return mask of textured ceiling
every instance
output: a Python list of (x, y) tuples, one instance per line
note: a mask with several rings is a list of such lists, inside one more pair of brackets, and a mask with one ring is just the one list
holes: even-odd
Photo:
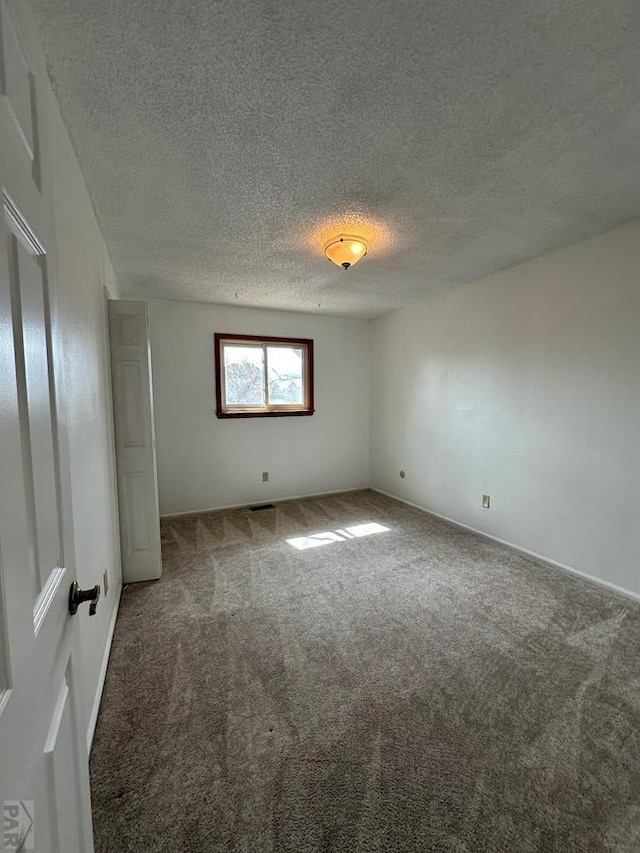
[[(373, 316), (609, 229), (640, 214), (640, 3), (636, 0), (336, 0), (34, 0), (35, 8), (54, 86), (124, 293), (128, 294)], [(370, 252), (346, 274), (322, 257), (322, 240), (346, 228), (370, 238)]]

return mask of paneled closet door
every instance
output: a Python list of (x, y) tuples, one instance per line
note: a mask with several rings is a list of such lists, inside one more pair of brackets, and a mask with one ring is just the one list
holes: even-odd
[(117, 471), (123, 581), (127, 583), (157, 579), (161, 574), (159, 515), (153, 410), (153, 401), (148, 306), (143, 302), (118, 300), (110, 300), (109, 305), (109, 320)]

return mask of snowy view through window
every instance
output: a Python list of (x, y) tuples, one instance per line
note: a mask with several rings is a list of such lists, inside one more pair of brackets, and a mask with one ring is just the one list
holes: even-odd
[(304, 404), (303, 372), (303, 347), (271, 346), (247, 346), (224, 344), (225, 398), (227, 406), (251, 406)]

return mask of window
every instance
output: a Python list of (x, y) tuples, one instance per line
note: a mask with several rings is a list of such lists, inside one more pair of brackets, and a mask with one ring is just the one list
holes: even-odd
[(215, 333), (217, 418), (288, 416), (312, 415), (314, 411), (313, 404), (313, 341), (309, 339), (291, 339)]

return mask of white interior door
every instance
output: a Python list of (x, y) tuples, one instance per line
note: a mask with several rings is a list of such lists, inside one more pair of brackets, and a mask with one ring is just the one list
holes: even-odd
[(68, 610), (69, 589), (75, 574), (68, 459), (65, 441), (61, 350), (56, 308), (56, 270), (51, 186), (46, 164), (46, 123), (39, 107), (40, 81), (34, 72), (33, 47), (19, 27), (20, 6), (0, 0), (0, 180), (2, 200), (0, 231), (0, 806), (4, 810), (0, 850), (37, 850), (41, 853), (89, 853), (93, 850), (86, 743), (79, 702), (76, 625)]
[(109, 300), (110, 342), (120, 526), (123, 583), (158, 579), (161, 574), (161, 561), (158, 499), (148, 307), (145, 302), (118, 300)]

